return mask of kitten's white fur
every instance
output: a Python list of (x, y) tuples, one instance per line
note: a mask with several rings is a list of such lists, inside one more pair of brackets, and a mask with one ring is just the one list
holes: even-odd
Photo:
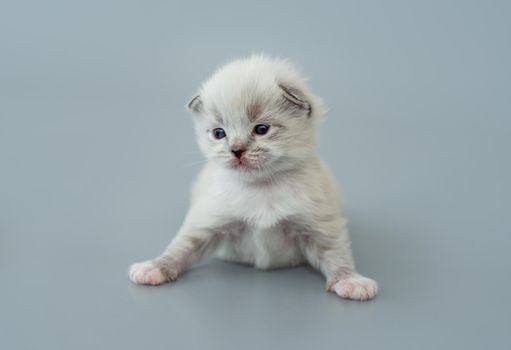
[[(132, 265), (129, 275), (134, 283), (156, 285), (176, 279), (186, 266), (211, 253), (230, 261), (245, 263), (264, 269), (298, 265), (307, 262), (322, 272), (327, 280), (327, 290), (337, 293), (340, 297), (358, 300), (369, 300), (377, 294), (377, 283), (356, 273), (346, 223), (337, 189), (327, 170), (315, 152), (318, 125), (323, 113), (322, 101), (309, 91), (304, 80), (289, 61), (255, 55), (245, 59), (234, 61), (219, 69), (201, 88), (199, 93), (187, 106), (193, 112), (198, 144), (209, 161), (202, 170), (193, 189), (190, 209), (180, 230), (162, 255), (152, 260)], [(254, 134), (254, 125), (269, 124), (268, 134), (260, 135)], [(227, 137), (215, 140), (212, 130), (216, 128), (224, 129)], [(246, 150), (240, 162), (232, 152), (233, 148)]]

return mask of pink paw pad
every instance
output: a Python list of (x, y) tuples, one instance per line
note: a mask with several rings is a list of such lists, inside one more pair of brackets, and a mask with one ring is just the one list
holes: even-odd
[(141, 263), (136, 263), (131, 266), (129, 272), (129, 277), (131, 281), (137, 284), (141, 284), (158, 285), (166, 282), (165, 276), (164, 276), (159, 268), (154, 266), (151, 262), (143, 262)]
[(369, 300), (375, 297), (377, 293), (378, 289), (376, 282), (374, 280), (358, 275), (352, 276), (340, 280), (334, 284), (333, 289), (339, 297), (349, 299), (363, 301)]

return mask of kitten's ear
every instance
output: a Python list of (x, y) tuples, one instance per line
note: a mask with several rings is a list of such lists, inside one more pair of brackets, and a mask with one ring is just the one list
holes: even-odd
[(292, 107), (300, 110), (307, 113), (307, 116), (310, 116), (312, 111), (311, 104), (307, 100), (305, 94), (298, 89), (287, 85), (281, 84), (277, 85), (283, 90), (283, 96), (288, 104)]
[(196, 95), (189, 101), (187, 105), (187, 109), (193, 113), (197, 113), (197, 114), (202, 112), (202, 101), (200, 97), (200, 95)]

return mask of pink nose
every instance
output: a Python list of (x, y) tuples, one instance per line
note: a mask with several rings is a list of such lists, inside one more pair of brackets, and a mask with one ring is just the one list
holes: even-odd
[(231, 151), (235, 156), (236, 158), (240, 159), (246, 150), (244, 149), (233, 149), (235, 148), (231, 149)]

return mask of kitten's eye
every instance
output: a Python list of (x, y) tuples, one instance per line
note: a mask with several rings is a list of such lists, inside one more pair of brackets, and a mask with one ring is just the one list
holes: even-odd
[(225, 133), (224, 129), (220, 128), (216, 128), (211, 132), (213, 132), (213, 136), (217, 139), (221, 139), (225, 137), (226, 137), (226, 133)]
[(263, 135), (267, 133), (269, 130), (270, 126), (265, 124), (259, 124), (254, 127), (254, 132), (259, 135)]

